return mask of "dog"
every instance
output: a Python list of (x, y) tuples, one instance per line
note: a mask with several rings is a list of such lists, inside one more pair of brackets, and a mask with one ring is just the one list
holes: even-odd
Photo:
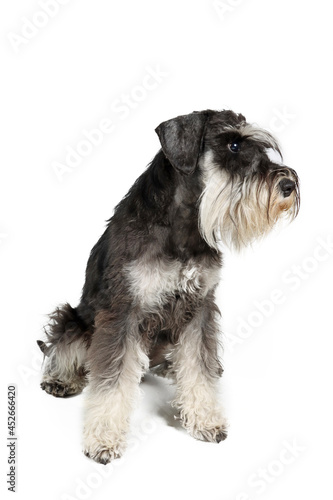
[[(46, 358), (41, 388), (53, 396), (64, 397), (80, 393), (87, 384), (84, 417), (84, 453), (97, 462), (105, 464), (124, 454), (131, 413), (140, 392), (139, 385), (144, 373), (150, 368), (157, 369), (156, 373), (173, 377), (176, 389), (173, 404), (185, 429), (196, 439), (219, 443), (227, 437), (227, 424), (217, 396), (218, 383), (223, 371), (219, 354), (219, 310), (215, 302), (215, 294), (222, 262), (221, 243), (237, 250), (266, 235), (280, 219), (295, 219), (300, 205), (299, 182), (296, 172), (282, 164), (282, 156), (277, 141), (269, 132), (248, 123), (243, 115), (228, 110), (220, 111), (206, 110), (176, 117), (160, 124), (156, 129), (161, 145), (161, 149), (115, 209), (104, 233), (91, 251), (86, 270), (86, 278), (79, 305), (73, 309), (68, 303), (60, 306), (52, 313), (46, 331), (46, 342), (37, 341)], [(270, 159), (272, 150), (279, 154), (280, 161)]]

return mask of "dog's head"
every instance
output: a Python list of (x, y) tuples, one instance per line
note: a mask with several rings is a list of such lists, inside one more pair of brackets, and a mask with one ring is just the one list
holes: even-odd
[[(254, 125), (248, 124), (243, 115), (228, 111), (214, 111), (208, 110), (178, 117), (162, 123), (156, 130), (161, 142), (163, 152), (175, 169), (183, 175), (198, 175), (202, 183), (202, 193), (199, 200), (199, 228), (202, 235), (211, 247), (216, 248), (220, 237), (226, 244), (239, 248), (263, 236), (282, 218), (294, 219), (298, 213), (300, 201), (298, 176), (295, 171), (282, 164), (282, 155), (276, 139), (268, 132)], [(270, 158), (272, 150), (281, 160), (276, 162)]]

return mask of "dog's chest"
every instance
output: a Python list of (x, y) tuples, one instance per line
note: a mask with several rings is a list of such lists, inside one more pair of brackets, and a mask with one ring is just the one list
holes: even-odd
[(184, 264), (178, 261), (170, 261), (159, 259), (155, 259), (150, 262), (142, 259), (133, 262), (127, 268), (131, 294), (143, 309), (153, 311), (160, 308), (171, 299), (179, 295), (203, 297), (207, 294), (209, 290), (215, 287), (219, 279), (219, 266), (206, 267), (193, 261)]

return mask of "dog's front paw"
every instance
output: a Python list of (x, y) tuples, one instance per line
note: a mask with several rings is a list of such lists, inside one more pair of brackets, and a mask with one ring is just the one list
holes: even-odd
[(217, 418), (217, 416), (213, 414), (212, 418), (208, 418), (207, 416), (203, 419), (198, 418), (198, 415), (186, 414), (182, 412), (181, 413), (180, 419), (184, 428), (188, 431), (190, 435), (196, 439), (203, 441), (214, 442), (218, 443), (226, 439), (227, 435), (227, 427), (228, 427), (226, 419), (221, 416)]
[(227, 435), (227, 427), (224, 423), (221, 426), (212, 428), (201, 428), (196, 426), (189, 430), (190, 434), (195, 438), (199, 440), (218, 443), (226, 439)]
[(118, 448), (114, 447), (107, 448), (100, 443), (98, 446), (91, 449), (84, 449), (84, 453), (87, 457), (92, 459), (97, 462), (105, 465), (109, 463), (113, 460), (121, 457), (122, 453)]
[(84, 437), (84, 444), (83, 451), (86, 456), (101, 464), (107, 464), (113, 460), (121, 457), (126, 447), (126, 443), (123, 437), (119, 437), (115, 435), (111, 435), (105, 427), (105, 432), (101, 432), (100, 428), (97, 433), (91, 432), (89, 433), (85, 428)]

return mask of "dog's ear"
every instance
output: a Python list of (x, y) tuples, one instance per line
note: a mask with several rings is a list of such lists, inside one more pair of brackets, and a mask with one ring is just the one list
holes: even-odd
[(163, 152), (175, 169), (186, 174), (193, 173), (197, 165), (198, 159), (201, 151), (205, 126), (207, 119), (207, 114), (203, 112), (195, 112), (190, 114), (177, 117), (173, 119), (161, 123), (155, 130), (159, 137)]

